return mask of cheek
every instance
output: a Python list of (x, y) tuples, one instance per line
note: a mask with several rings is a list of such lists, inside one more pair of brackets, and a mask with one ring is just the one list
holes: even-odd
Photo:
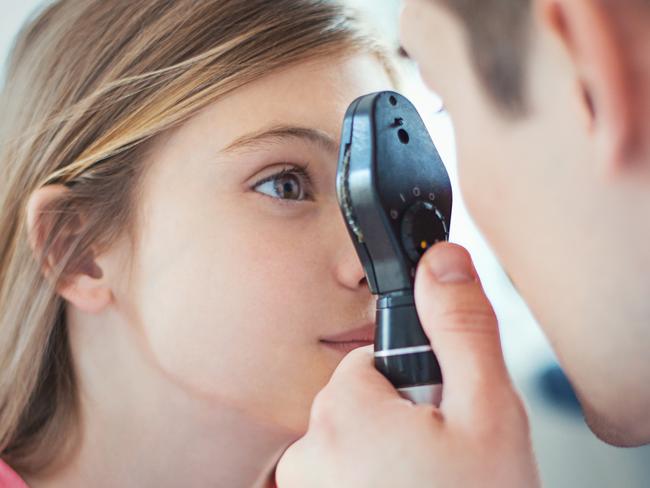
[(520, 245), (521, 234), (512, 231), (528, 223), (522, 222), (519, 213), (524, 202), (519, 201), (518, 189), (524, 185), (520, 175), (514, 173), (513, 168), (521, 164), (511, 164), (512, 155), (505, 152), (503, 141), (507, 140), (508, 135), (487, 134), (476, 127), (469, 126), (465, 129), (460, 128), (457, 133), (458, 167), (458, 177), (463, 200), (472, 219), (504, 266), (510, 266)]
[(142, 326), (153, 355), (164, 372), (194, 394), (209, 397), (225, 395), (232, 397), (256, 396), (277, 378), (286, 378), (287, 363), (313, 339), (307, 326), (314, 299), (314, 276), (320, 274), (319, 261), (304, 252), (311, 247), (308, 232), (300, 232), (299, 221), (264, 217), (249, 211), (231, 210), (204, 220), (178, 219), (173, 227), (163, 224), (150, 226), (149, 236), (140, 253), (146, 259), (141, 262), (138, 297), (138, 305)]
[(458, 175), (460, 188), (463, 200), (470, 214), (478, 226), (483, 230), (487, 227), (485, 223), (495, 211), (495, 191), (494, 171), (490, 171), (491, 162), (486, 159), (485, 149), (481, 147), (481, 141), (475, 137), (467, 130), (460, 129), (457, 133)]

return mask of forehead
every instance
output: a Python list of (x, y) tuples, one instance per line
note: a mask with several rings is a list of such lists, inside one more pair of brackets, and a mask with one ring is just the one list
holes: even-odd
[(177, 137), (208, 138), (216, 151), (226, 148), (232, 141), (272, 125), (293, 125), (320, 129), (338, 140), (342, 119), (349, 103), (362, 94), (393, 88), (385, 66), (372, 54), (360, 54), (341, 58), (323, 58), (306, 61), (273, 73), (236, 90), (212, 104), (187, 122), (178, 132)]

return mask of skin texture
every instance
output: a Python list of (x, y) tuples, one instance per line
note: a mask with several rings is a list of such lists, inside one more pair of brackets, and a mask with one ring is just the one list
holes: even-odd
[(645, 28), (650, 10), (634, 2), (540, 0), (533, 3), (525, 89), (529, 112), (519, 119), (503, 116), (478, 79), (464, 41), (463, 24), (441, 5), (431, 0), (407, 0), (402, 17), (402, 42), (419, 65), (425, 82), (441, 96), (456, 126), (460, 184), (468, 209), (550, 339), (581, 400), (590, 426), (603, 440), (620, 445), (636, 445), (650, 442), (650, 365), (647, 354), (650, 349), (650, 253), (647, 243), (650, 238), (650, 154), (648, 144), (648, 78), (650, 66), (637, 53), (646, 52), (650, 39)]
[[(344, 112), (353, 99), (365, 93), (392, 88), (383, 65), (374, 57), (362, 54), (346, 58), (314, 59), (266, 76), (219, 100), (175, 130), (159, 137), (149, 157), (138, 210), (138, 247), (130, 249), (125, 239), (94, 259), (102, 272), (96, 276), (80, 274), (59, 292), (67, 301), (67, 315), (82, 399), (82, 440), (76, 457), (54, 475), (29, 480), (31, 486), (265, 486), (282, 449), (306, 431), (311, 403), (346, 353), (324, 345), (320, 339), (357, 328), (374, 320), (375, 303), (341, 216), (335, 193), (336, 152)], [(279, 184), (258, 182), (282, 170), (307, 164), (312, 186), (301, 176), (286, 176)], [(317, 136), (289, 135), (251, 139), (249, 135), (289, 126), (316, 131)], [(30, 202), (30, 215), (36, 215), (63, 187), (52, 187), (37, 191)]]

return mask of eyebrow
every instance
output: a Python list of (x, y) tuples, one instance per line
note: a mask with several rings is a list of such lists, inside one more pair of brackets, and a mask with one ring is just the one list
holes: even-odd
[(307, 127), (282, 125), (277, 125), (241, 136), (231, 143), (224, 149), (219, 152), (230, 153), (248, 149), (253, 149), (259, 146), (263, 146), (269, 143), (279, 142), (289, 139), (301, 139), (320, 146), (329, 152), (338, 153), (338, 142), (329, 134), (319, 129)]

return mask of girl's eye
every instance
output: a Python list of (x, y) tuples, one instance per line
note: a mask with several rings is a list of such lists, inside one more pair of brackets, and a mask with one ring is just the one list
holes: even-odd
[(298, 167), (285, 169), (258, 182), (253, 188), (257, 190), (263, 189), (262, 193), (279, 200), (300, 201), (307, 199), (312, 199), (311, 190), (312, 182), (306, 168)]

